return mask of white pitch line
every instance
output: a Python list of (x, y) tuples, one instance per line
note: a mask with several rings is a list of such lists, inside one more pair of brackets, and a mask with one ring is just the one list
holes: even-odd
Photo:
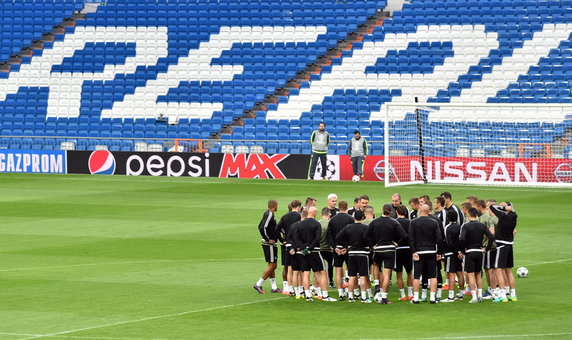
[(19, 339), (22, 340), (26, 340), (46, 337), (50, 337), (90, 330), (110, 327), (127, 324), (167, 318), (211, 311), (215, 310), (231, 308), (260, 303), (278, 300), (281, 299), (285, 299), (286, 297), (271, 298), (273, 299), (258, 300), (252, 301), (229, 305), (226, 305), (208, 308), (188, 311), (177, 313), (161, 315), (129, 320), (121, 321), (105, 324), (70, 330), (46, 334), (36, 335)]
[(38, 270), (47, 269), (70, 268), (77, 267), (98, 266), (111, 265), (134, 264), (141, 264), (164, 263), (180, 263), (198, 261), (216, 262), (217, 261), (224, 262), (247, 261), (257, 260), (260, 258), (239, 258), (237, 259), (196, 259), (174, 260), (161, 260), (139, 261), (110, 262), (91, 263), (79, 264), (64, 265), (52, 266), (30, 267), (16, 268), (8, 269), (4, 269), (0, 270), (0, 272), (12, 272), (19, 271)]
[(526, 266), (532, 266), (548, 264), (552, 264), (566, 262), (572, 261), (572, 258), (567, 259), (553, 261), (539, 262), (538, 262), (525, 265)]
[(2, 332), (0, 332), (0, 335), (5, 335), (22, 336), (37, 336), (40, 334), (32, 334), (18, 333)]

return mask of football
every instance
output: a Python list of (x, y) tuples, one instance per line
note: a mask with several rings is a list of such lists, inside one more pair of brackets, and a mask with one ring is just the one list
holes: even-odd
[(355, 174), (352, 178), (352, 181), (355, 182), (359, 182), (361, 180), (360, 176), (356, 175)]
[(521, 278), (526, 278), (528, 275), (528, 269), (524, 267), (519, 267), (517, 270), (517, 276)]

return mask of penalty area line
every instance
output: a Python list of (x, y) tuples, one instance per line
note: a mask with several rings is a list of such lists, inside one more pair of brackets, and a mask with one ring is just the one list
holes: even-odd
[(286, 297), (271, 298), (273, 299), (258, 300), (228, 305), (207, 308), (176, 313), (161, 315), (147, 317), (136, 319), (127, 320), (104, 324), (69, 330), (45, 334), (32, 335), (28, 337), (22, 338), (19, 340), (25, 340), (59, 336), (84, 331), (104, 328), (128, 324), (148, 321), (193, 314), (237, 307), (254, 304), (285, 299)]

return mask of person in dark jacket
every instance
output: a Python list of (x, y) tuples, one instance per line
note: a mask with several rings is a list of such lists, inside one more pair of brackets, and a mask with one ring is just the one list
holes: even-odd
[(277, 247), (276, 243), (278, 239), (275, 228), (276, 228), (276, 220), (274, 214), (278, 208), (278, 202), (275, 200), (268, 200), (268, 210), (264, 213), (261, 221), (258, 226), (258, 229), (262, 238), (261, 241), (265, 259), (267, 263), (267, 267), (263, 272), (260, 278), (253, 287), (259, 294), (264, 294), (262, 287), (262, 285), (267, 278), (270, 278), (272, 293), (282, 293), (282, 291), (277, 287), (275, 279), (275, 270), (277, 266)]
[(422, 204), (419, 210), (419, 217), (410, 222), (409, 237), (410, 247), (414, 262), (414, 297), (411, 303), (419, 304), (419, 296), (420, 278), (422, 274), (427, 275), (430, 285), (430, 301), (432, 304), (436, 303), (437, 275), (436, 271), (437, 267), (436, 261), (440, 261), (441, 258), (439, 246), (442, 240), (439, 224), (434, 218), (428, 216), (432, 209), (426, 204)]
[[(478, 212), (476, 208), (471, 208), (468, 212), (468, 218), (469, 222), (465, 223), (462, 228), (460, 233), (459, 242), (462, 253), (458, 257), (465, 257), (465, 268), (472, 295), (471, 303), (476, 303), (482, 301), (482, 281), (481, 272), (483, 265), (483, 254), (490, 249), (494, 241), (494, 237), (485, 224), (478, 221)], [(485, 249), (482, 248), (483, 239), (486, 235), (488, 241)]]
[(354, 302), (354, 291), (357, 286), (357, 276), (360, 275), (360, 281), (361, 301), (364, 303), (372, 303), (372, 294), (369, 276), (369, 256), (368, 239), (366, 234), (367, 226), (361, 222), (365, 219), (365, 214), (360, 209), (354, 214), (355, 222), (344, 227), (336, 236), (336, 246), (335, 251), (339, 254), (348, 254), (348, 273), (349, 277), (348, 298), (348, 302)]
[[(499, 287), (501, 296), (492, 302), (498, 302), (517, 301), (516, 294), (515, 282), (512, 270), (514, 265), (513, 254), (513, 249), (515, 229), (517, 224), (517, 215), (511, 202), (504, 202), (499, 205), (491, 205), (489, 210), (498, 218), (498, 222), (495, 235), (495, 241), (497, 245), (497, 251), (495, 261), (495, 272)], [(507, 293), (508, 287), (510, 287), (510, 291)]]
[(463, 299), (464, 282), (463, 267), (462, 260), (457, 256), (462, 252), (459, 243), (459, 239), (461, 226), (457, 223), (458, 217), (456, 211), (452, 210), (447, 213), (448, 222), (444, 228), (445, 241), (443, 250), (445, 259), (445, 271), (448, 278), (448, 282), (453, 283), (455, 282), (455, 276), (459, 277), (459, 284), (460, 290), (458, 295), (455, 299), (454, 289), (455, 291), (455, 284), (450, 284), (448, 288), (448, 297), (441, 302), (452, 302)]
[(290, 211), (282, 216), (276, 227), (276, 233), (281, 246), (281, 253), (283, 269), (283, 294), (288, 295), (294, 294), (293, 288), (291, 287), (292, 283), (292, 271), (290, 262), (291, 256), (288, 252), (291, 246), (287, 241), (290, 226), (301, 219), (300, 211), (302, 206), (301, 201), (297, 200), (293, 200), (289, 205)]
[[(330, 218), (328, 225), (326, 239), (328, 244), (335, 250), (337, 245), (335, 239), (337, 235), (345, 226), (354, 222), (354, 218), (348, 214), (348, 201), (340, 201), (338, 204), (339, 211), (334, 217)], [(341, 254), (334, 251), (333, 255), (336, 278), (336, 287), (337, 287), (339, 296), (341, 300), (345, 299), (345, 291), (343, 287), (343, 268), (344, 262), (347, 268), (348, 253)]]
[(374, 278), (377, 279), (376, 272), (380, 274), (383, 267), (383, 274), (378, 276), (381, 278), (380, 286), (381, 304), (389, 304), (388, 295), (389, 281), (391, 277), (392, 271), (395, 266), (396, 251), (396, 247), (399, 243), (403, 243), (407, 239), (407, 235), (396, 220), (390, 217), (392, 209), (390, 204), (385, 204), (382, 209), (382, 216), (373, 220), (370, 224), (367, 230), (367, 236), (371, 246), (373, 246), (374, 252), (373, 263), (374, 261)]

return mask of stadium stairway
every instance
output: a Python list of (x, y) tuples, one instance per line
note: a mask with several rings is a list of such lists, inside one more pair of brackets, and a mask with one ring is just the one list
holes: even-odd
[(263, 101), (257, 103), (251, 108), (245, 110), (240, 118), (235, 118), (231, 124), (223, 126), (220, 132), (214, 133), (210, 138), (217, 140), (221, 139), (221, 135), (232, 135), (233, 127), (248, 125), (248, 121), (256, 120), (257, 114), (265, 114), (269, 106), (281, 102), (287, 102), (290, 94), (295, 93), (305, 84), (309, 84), (313, 78), (319, 77), (323, 69), (332, 65), (333, 59), (340, 58), (345, 51), (352, 51), (354, 43), (362, 42), (365, 35), (373, 33), (376, 26), (381, 26), (386, 18), (390, 18), (390, 12), (383, 10), (378, 10), (375, 15), (367, 19), (366, 22), (358, 26), (356, 31), (349, 33), (344, 39), (340, 39), (336, 46), (328, 49), (325, 54), (317, 58), (315, 62), (309, 63), (304, 70), (297, 72), (295, 77), (289, 80), (282, 86), (277, 88), (274, 93), (266, 95)]

